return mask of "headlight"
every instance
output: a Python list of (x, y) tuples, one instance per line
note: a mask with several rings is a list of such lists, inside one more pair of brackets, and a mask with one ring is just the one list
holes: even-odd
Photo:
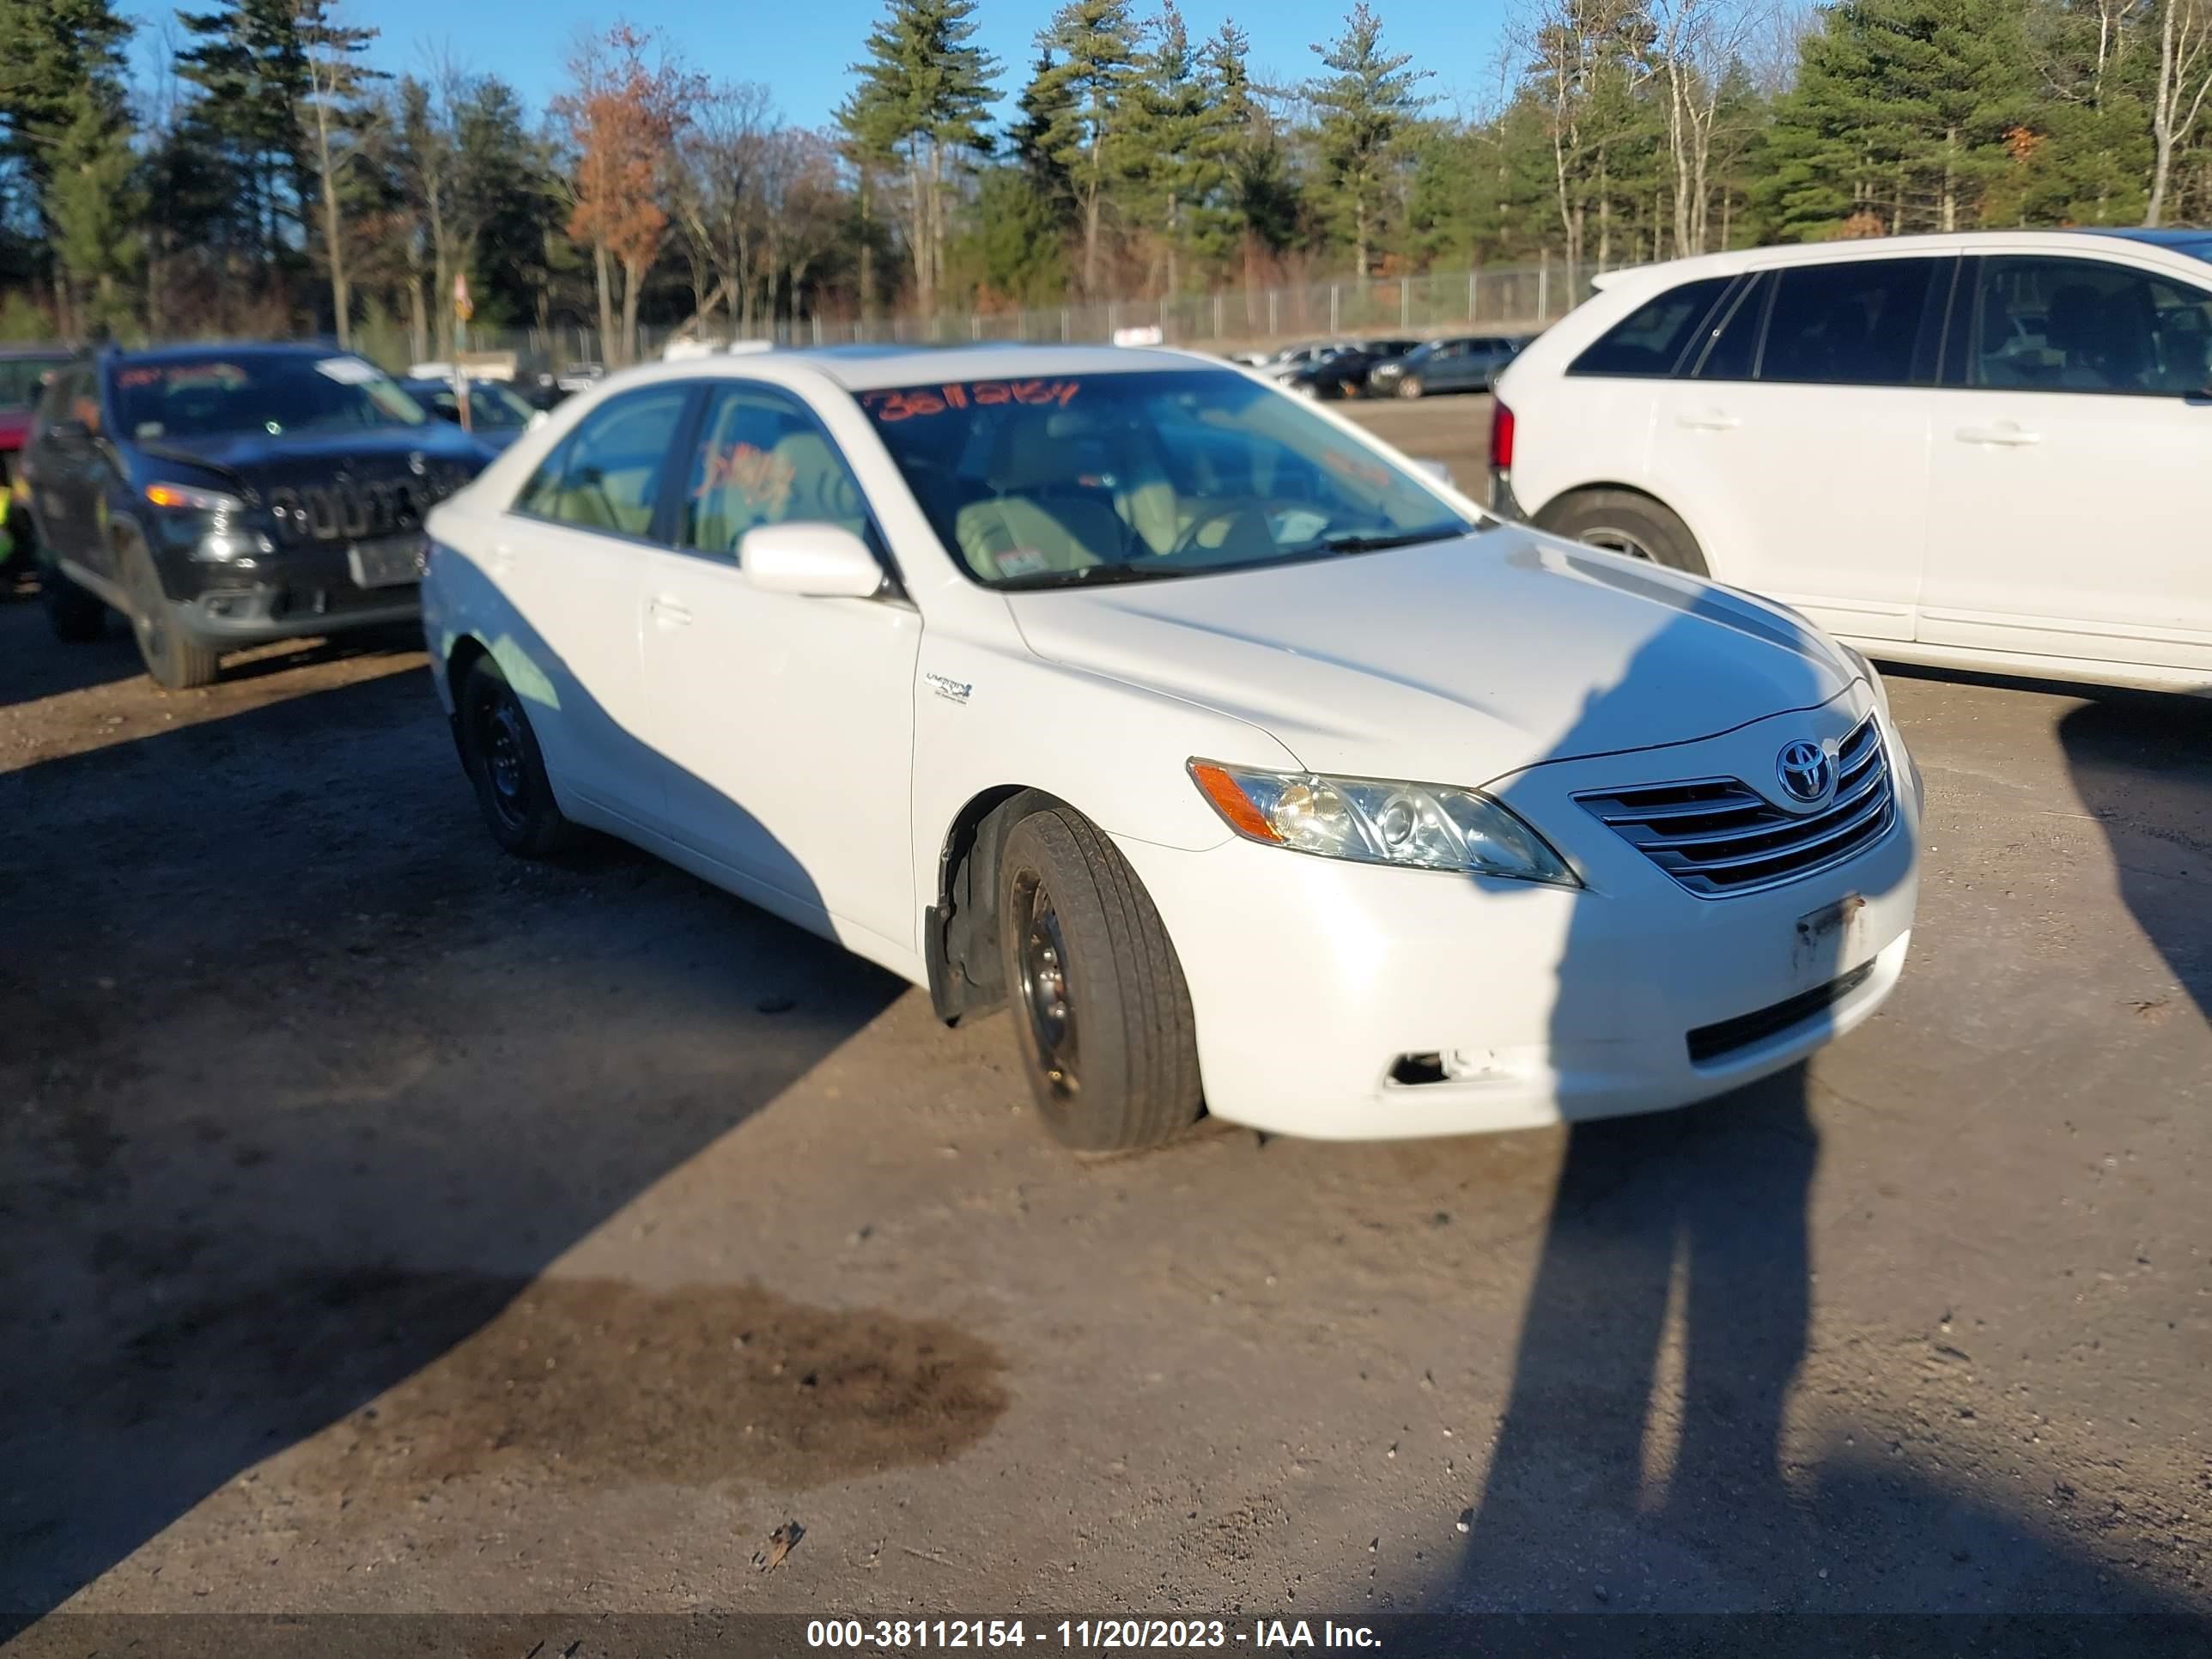
[(232, 514), (244, 511), (244, 502), (237, 497), (225, 493), (185, 484), (156, 482), (145, 486), (144, 498), (156, 507), (196, 511), (210, 514)]
[(1188, 763), (1192, 779), (1230, 827), (1246, 839), (1323, 856), (1370, 863), (1455, 871), (1570, 886), (1581, 885), (1562, 859), (1535, 831), (1499, 803), (1476, 791), (1436, 785), (1249, 770), (1194, 759)]

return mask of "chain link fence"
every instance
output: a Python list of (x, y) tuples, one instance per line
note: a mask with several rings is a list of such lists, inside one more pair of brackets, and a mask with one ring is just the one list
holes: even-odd
[[(1255, 351), (1303, 340), (1384, 335), (1443, 335), (1457, 331), (1534, 332), (1565, 313), (1592, 290), (1587, 274), (1575, 276), (1559, 262), (1479, 267), (1459, 271), (1223, 289), (1213, 293), (1017, 309), (974, 310), (860, 319), (817, 315), (778, 319), (741, 332), (741, 337), (792, 346), (862, 343), (1104, 343), (1125, 328), (1158, 328), (1165, 343), (1226, 353)], [(607, 362), (597, 329), (562, 326), (548, 330), (469, 331), (471, 351), (507, 351), (556, 373), (574, 363)], [(645, 326), (640, 330), (640, 356), (658, 358), (668, 346), (675, 331)], [(732, 332), (708, 328), (702, 338), (726, 345)]]

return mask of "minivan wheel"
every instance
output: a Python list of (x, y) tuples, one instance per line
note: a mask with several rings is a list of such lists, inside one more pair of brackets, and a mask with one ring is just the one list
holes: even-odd
[(558, 853), (572, 841), (574, 829), (561, 812), (544, 768), (542, 757), (523, 706), (495, 661), (487, 654), (471, 665), (459, 696), (459, 737), (464, 766), (477, 792), (481, 811), (494, 838), (504, 850), (523, 858), (543, 859)]
[(1698, 575), (1710, 574), (1705, 556), (1686, 525), (1668, 509), (1650, 497), (1626, 490), (1593, 489), (1570, 494), (1537, 514), (1538, 527), (1595, 546)]
[(1054, 1138), (1077, 1151), (1131, 1151), (1164, 1143), (1197, 1121), (1202, 1109), (1193, 1012), (1181, 968), (1158, 912), (1118, 849), (1089, 821), (1066, 808), (1051, 808), (1024, 817), (1009, 834), (1000, 861), (998, 912), (1003, 964), (1021, 1059), (1040, 1115)]

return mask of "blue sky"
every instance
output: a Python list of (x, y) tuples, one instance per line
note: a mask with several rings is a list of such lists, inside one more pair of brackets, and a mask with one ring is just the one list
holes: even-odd
[[(772, 88), (787, 118), (808, 125), (824, 123), (848, 88), (848, 69), (881, 8), (881, 0), (808, 0), (795, 15), (763, 6), (632, 0), (626, 6), (577, 0), (339, 0), (337, 9), (350, 23), (377, 26), (382, 35), (372, 54), (380, 66), (396, 70), (418, 66), (431, 52), (445, 52), (476, 70), (502, 75), (538, 108), (560, 85), (568, 45), (580, 28), (605, 26), (619, 16), (668, 34), (697, 68), (719, 78), (760, 82)], [(1507, 0), (1374, 0), (1384, 20), (1386, 41), (1436, 72), (1431, 85), (1444, 108), (1486, 103), (1496, 84), (1498, 44)], [(1252, 38), (1254, 66), (1284, 79), (1302, 78), (1316, 61), (1307, 48), (1335, 34), (1350, 0), (1191, 0), (1183, 9), (1193, 36), (1211, 33), (1224, 16), (1234, 16)], [(1001, 59), (1013, 86), (1025, 77), (1035, 33), (1050, 15), (1054, 0), (981, 0), (978, 14), (983, 43)], [(173, 6), (127, 0), (125, 9), (141, 23), (137, 51), (143, 70), (159, 59), (161, 23), (173, 15)], [(1140, 15), (1152, 9), (1152, 0), (1135, 0)]]

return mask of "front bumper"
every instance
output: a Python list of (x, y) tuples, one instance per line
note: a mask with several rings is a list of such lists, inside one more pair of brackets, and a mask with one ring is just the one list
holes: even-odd
[[(1849, 863), (1759, 892), (1716, 900), (1692, 896), (1567, 799), (1576, 790), (1698, 775), (1728, 762), (1712, 753), (1773, 746), (1763, 721), (1725, 738), (1635, 755), (1537, 767), (1497, 789), (1573, 861), (1588, 885), (1582, 890), (1323, 860), (1236, 840), (1198, 854), (1116, 840), (1161, 910), (1191, 991), (1206, 1098), (1214, 1115), (1268, 1131), (1325, 1139), (1377, 1139), (1493, 1131), (1670, 1109), (1729, 1091), (1790, 1066), (1869, 1018), (1894, 988), (1906, 957), (1917, 899), (1920, 805), (1917, 778), (1893, 732), (1887, 735), (1899, 811), (1892, 830)], [(1442, 1080), (1399, 1081), (1405, 1056), (1450, 1056)]]
[(344, 549), (320, 547), (292, 550), (246, 562), (192, 561), (173, 554), (167, 562), (165, 586), (176, 611), (178, 625), (208, 640), (242, 643), (333, 633), (349, 628), (406, 622), (420, 616), (419, 584), (364, 588), (355, 582)]

